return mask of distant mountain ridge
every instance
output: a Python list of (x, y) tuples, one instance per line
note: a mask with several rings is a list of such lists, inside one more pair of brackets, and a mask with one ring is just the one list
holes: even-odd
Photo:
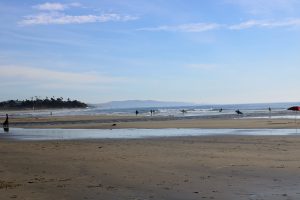
[(187, 106), (192, 106), (197, 105), (193, 103), (181, 102), (172, 102), (164, 101), (146, 100), (126, 100), (124, 101), (113, 101), (105, 103), (98, 104), (94, 104), (93, 106), (107, 109), (111, 109), (130, 108), (141, 108), (168, 107)]

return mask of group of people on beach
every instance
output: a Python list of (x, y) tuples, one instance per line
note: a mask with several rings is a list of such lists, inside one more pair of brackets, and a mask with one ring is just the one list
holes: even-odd
[[(152, 110), (151, 108), (150, 113), (152, 117), (155, 113), (155, 110)], [(139, 112), (137, 109), (135, 112), (136, 116), (140, 113)]]
[(152, 117), (155, 113), (155, 110), (150, 109), (152, 110), (150, 110), (151, 115)]
[[(8, 114), (6, 114), (6, 118), (2, 125), (3, 125), (3, 128), (5, 132), (9, 132), (9, 119)], [(235, 113), (239, 115), (243, 115), (243, 114), (239, 109), (234, 112), (237, 112)], [(155, 113), (155, 110), (152, 110), (151, 108), (150, 113), (152, 117)], [(136, 117), (139, 113), (139, 111), (137, 110), (135, 111)], [(181, 110), (181, 111), (183, 114), (187, 112), (186, 110)], [(269, 107), (268, 109), (271, 114), (272, 110), (272, 109)], [(224, 111), (223, 110), (222, 107), (219, 111), (220, 112)], [(52, 116), (52, 111), (51, 114)]]
[[(236, 111), (235, 109), (235, 113), (239, 115), (243, 115), (245, 113), (241, 112), (238, 108)], [(155, 113), (155, 110), (152, 110), (151, 108), (150, 113), (152, 117)], [(183, 114), (187, 113), (187, 110), (183, 109), (179, 111), (183, 113)], [(140, 113), (139, 112), (137, 109), (135, 112), (136, 116)], [(220, 107), (219, 112), (223, 112), (223, 108), (221, 108)], [(271, 114), (271, 110), (272, 111), (270, 107), (268, 109)]]

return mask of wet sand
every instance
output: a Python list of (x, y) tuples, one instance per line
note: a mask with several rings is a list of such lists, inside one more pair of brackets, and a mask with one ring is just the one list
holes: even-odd
[[(0, 140), (0, 199), (98, 199), (167, 199), (202, 199), (239, 200), (262, 199), (283, 200), (300, 199), (300, 144), (300, 137), (294, 136), (202, 136), (200, 137), (188, 137), (147, 139), (115, 140), (41, 141), (37, 142), (25, 141)], [(11, 125), (15, 127), (36, 128), (198, 128), (295, 128), (300, 125), (291, 119), (209, 119), (160, 117), (110, 116), (73, 116), (71, 117), (22, 118), (10, 119)]]
[(27, 128), (46, 128), (91, 129), (102, 129), (125, 128), (149, 128), (153, 129), (158, 128), (240, 128), (254, 129), (257, 128), (282, 128), (280, 129), (289, 128), (300, 128), (300, 120), (296, 121), (293, 119), (249, 119), (226, 117), (212, 118), (182, 117), (164, 117), (156, 116), (158, 117), (130, 116), (114, 116), (100, 115), (98, 116), (76, 116), (54, 117), (32, 118), (12, 118), (10, 121), (12, 127)]
[(292, 136), (210, 136), (208, 137), (197, 137), (121, 140), (67, 141), (36, 142), (14, 141), (4, 140), (0, 141), (0, 199), (28, 199), (32, 200), (39, 199), (47, 200), (60, 199), (101, 199), (105, 200), (110, 199), (186, 199), (210, 199), (231, 200), (268, 199), (272, 200), (293, 199), (300, 199), (300, 158), (300, 137)]

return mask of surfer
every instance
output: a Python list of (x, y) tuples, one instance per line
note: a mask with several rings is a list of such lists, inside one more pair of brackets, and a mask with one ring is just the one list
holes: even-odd
[(6, 114), (6, 119), (3, 124), (3, 128), (5, 132), (9, 132), (9, 127), (8, 114)]
[(235, 111), (238, 115), (242, 115), (243, 114), (239, 109)]

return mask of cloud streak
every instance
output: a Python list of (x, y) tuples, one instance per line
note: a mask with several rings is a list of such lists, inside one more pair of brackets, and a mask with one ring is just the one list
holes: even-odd
[(99, 22), (101, 23), (113, 21), (114, 22), (121, 22), (135, 20), (138, 18), (133, 16), (127, 15), (122, 15), (114, 13), (105, 14), (99, 15), (67, 15), (63, 13), (41, 13), (36, 15), (26, 16), (23, 20), (18, 23), (21, 25), (38, 25), (57, 24), (61, 24), (59, 25), (68, 24), (73, 24), (94, 23)]
[(47, 2), (43, 4), (39, 4), (32, 7), (38, 10), (45, 11), (62, 11), (72, 7), (79, 7), (82, 5), (78, 3), (63, 4), (61, 3), (51, 3)]
[(231, 30), (240, 30), (254, 28), (271, 28), (292, 27), (299, 27), (300, 25), (300, 18), (295, 18), (297, 19), (277, 20), (251, 20), (245, 21), (241, 23), (229, 25), (225, 24), (211, 23), (197, 23), (183, 24), (175, 26), (165, 26), (151, 27), (136, 29), (139, 31), (151, 31), (156, 32), (160, 31), (171, 32), (202, 32), (216, 30), (224, 29)]
[(109, 22), (122, 22), (134, 20), (138, 20), (138, 17), (130, 15), (124, 15), (116, 13), (106, 13), (98, 15), (93, 14), (75, 15), (66, 14), (65, 10), (76, 7), (82, 7), (81, 4), (77, 3), (61, 4), (63, 3), (46, 3), (42, 4), (39, 4), (32, 7), (40, 11), (41, 12), (36, 14), (25, 16), (23, 18), (18, 24), (22, 26), (36, 25), (40, 25), (59, 24), (57, 25), (73, 24), (96, 23), (96, 22), (100, 23)]
[(185, 24), (174, 26), (161, 26), (157, 27), (143, 28), (137, 30), (144, 31), (164, 31), (183, 32), (202, 32), (206, 31), (215, 30), (221, 27), (221, 25), (214, 23), (188, 23), (190, 24)]
[(242, 23), (230, 26), (229, 25), (229, 29), (236, 30), (247, 29), (256, 27), (263, 28), (270, 28), (289, 27), (295, 27), (300, 26), (300, 19), (288, 19), (290, 20), (276, 21), (258, 20), (251, 20), (243, 22)]

